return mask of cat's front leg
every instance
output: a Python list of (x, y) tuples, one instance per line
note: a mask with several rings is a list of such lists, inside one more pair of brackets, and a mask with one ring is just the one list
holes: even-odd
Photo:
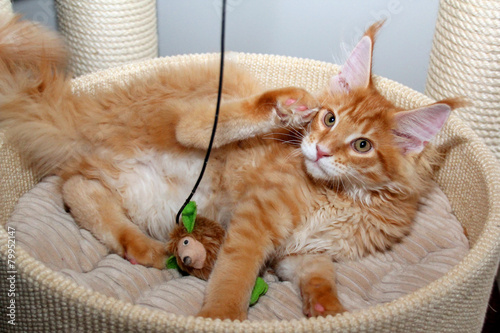
[[(253, 137), (270, 132), (274, 129), (285, 126), (300, 126), (312, 119), (319, 109), (319, 103), (315, 97), (302, 88), (289, 87), (265, 91), (263, 93), (246, 98), (223, 102), (220, 107), (217, 129), (213, 144), (214, 148)], [(201, 101), (196, 103), (192, 103), (185, 112), (179, 112), (179, 120), (175, 130), (176, 139), (182, 146), (204, 149), (208, 147), (213, 128), (213, 121), (214, 113), (213, 106), (205, 101)]]
[(268, 209), (259, 211), (256, 207), (266, 207), (265, 203), (261, 202), (258, 197), (246, 201), (235, 211), (228, 230), (226, 238), (218, 254), (217, 260), (209, 279), (203, 306), (198, 315), (203, 317), (238, 320), (246, 319), (251, 294), (257, 275), (268, 257), (274, 250), (276, 245), (288, 236), (292, 219), (285, 216), (286, 208), (275, 202), (277, 210), (270, 207)]
[(203, 306), (198, 316), (209, 318), (213, 318), (237, 320), (243, 320), (247, 318), (247, 314), (251, 292), (260, 269), (264, 262), (266, 256), (273, 248), (269, 235), (256, 231), (260, 228), (254, 228), (249, 224), (245, 225), (241, 224), (229, 229), (228, 235), (222, 246), (208, 283), (207, 289)]
[(303, 304), (303, 311), (305, 315), (310, 317), (334, 315), (345, 311), (338, 298), (335, 277), (335, 271), (333, 263), (329, 256), (323, 255), (301, 254), (287, 256), (276, 264), (275, 268), (277, 273), (282, 279), (291, 281), (300, 292)]

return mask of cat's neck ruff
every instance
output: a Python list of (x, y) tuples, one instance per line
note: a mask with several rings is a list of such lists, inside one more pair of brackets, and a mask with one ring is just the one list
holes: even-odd
[(333, 191), (337, 194), (343, 194), (349, 198), (354, 202), (367, 206), (373, 205), (375, 197), (378, 202), (388, 202), (394, 199), (395, 196), (408, 196), (409, 194), (404, 191), (401, 186), (394, 182), (388, 183), (377, 187), (371, 188), (364, 186), (361, 184), (355, 184), (347, 181), (335, 180), (328, 187), (329, 191)]

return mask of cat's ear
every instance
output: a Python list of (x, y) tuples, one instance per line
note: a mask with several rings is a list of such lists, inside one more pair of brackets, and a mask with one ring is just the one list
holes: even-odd
[(330, 92), (333, 94), (338, 94), (347, 93), (355, 89), (362, 88), (366, 88), (369, 86), (371, 79), (372, 55), (375, 35), (384, 23), (384, 21), (380, 21), (370, 26), (363, 37), (358, 43), (337, 75), (333, 76), (330, 80)]
[(427, 143), (433, 139), (445, 123), (453, 107), (444, 103), (439, 103), (408, 111), (403, 111), (396, 113), (394, 117), (396, 127), (392, 130), (397, 142), (404, 154), (409, 153), (417, 153), (421, 152)]
[(472, 105), (469, 101), (460, 97), (444, 99), (434, 104), (408, 111), (403, 111), (396, 113), (394, 117), (395, 123), (395, 127), (392, 131), (396, 138), (396, 141), (404, 153), (417, 153), (421, 152), (427, 143), (432, 140), (444, 125), (451, 111), (455, 109)]
[(330, 80), (330, 92), (333, 94), (344, 94), (349, 92), (354, 89), (368, 87), (371, 75), (372, 49), (373, 42), (369, 36), (364, 36), (358, 43), (337, 75), (333, 76)]

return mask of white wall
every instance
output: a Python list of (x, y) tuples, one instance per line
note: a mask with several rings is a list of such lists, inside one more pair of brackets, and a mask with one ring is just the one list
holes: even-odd
[[(375, 74), (381, 75), (402, 83), (422, 92), (424, 89), (429, 55), (439, 0), (342, 0), (227, 0), (228, 6), (226, 29), (226, 50), (257, 53), (265, 53), (310, 58), (330, 62), (341, 62), (369, 24), (381, 19), (388, 19), (379, 36), (375, 50), (373, 70)], [(159, 48), (161, 56), (188, 53), (218, 52), (220, 44), (220, 8), (221, 0), (157, 0), (158, 12)], [(55, 27), (55, 15), (53, 11), (53, 0), (14, 0), (14, 11), (25, 12), (27, 17)]]

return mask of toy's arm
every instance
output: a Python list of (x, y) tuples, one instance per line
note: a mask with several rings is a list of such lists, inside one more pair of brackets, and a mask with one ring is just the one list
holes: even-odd
[[(217, 129), (213, 146), (215, 148), (237, 141), (242, 140), (266, 133), (286, 125), (299, 126), (311, 120), (318, 110), (319, 105), (316, 99), (304, 89), (291, 87), (266, 91), (258, 95), (243, 99), (221, 103)], [(214, 106), (202, 101), (197, 104), (193, 105), (190, 111), (183, 114), (176, 127), (176, 137), (179, 143), (185, 146), (206, 149), (211, 136), (214, 116)]]

